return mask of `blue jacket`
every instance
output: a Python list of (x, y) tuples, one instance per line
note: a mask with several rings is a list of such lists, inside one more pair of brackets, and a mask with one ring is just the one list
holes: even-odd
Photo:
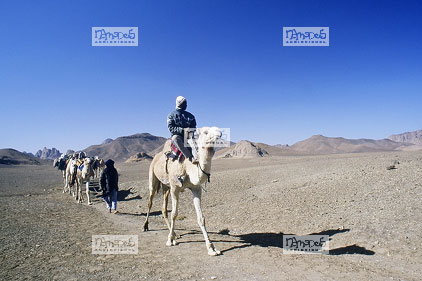
[(194, 115), (184, 110), (180, 109), (176, 109), (176, 110), (170, 113), (167, 118), (167, 125), (170, 132), (172, 136), (175, 135), (179, 135), (183, 137), (184, 135), (184, 128), (196, 128), (196, 121)]

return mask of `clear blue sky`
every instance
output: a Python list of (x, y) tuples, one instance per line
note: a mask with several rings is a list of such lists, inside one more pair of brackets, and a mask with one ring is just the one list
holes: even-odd
[[(0, 124), (0, 148), (8, 147), (34, 152), (44, 146), (75, 150), (99, 143), (105, 139), (141, 132), (167, 137), (166, 116), (173, 109), (175, 96), (184, 95), (188, 100), (188, 110), (196, 115), (199, 126), (212, 125), (231, 128), (233, 141), (244, 139), (272, 144), (281, 143), (291, 144), (315, 134), (353, 138), (384, 138), (391, 134), (422, 128), (422, 21), (420, 1), (234, 1), (230, 0), (186, 1), (17, 1), (0, 1), (0, 93), (1, 97)], [(92, 26), (139, 26), (140, 40), (138, 47), (91, 47), (91, 30)], [(282, 26), (330, 26), (330, 47), (282, 47)]]

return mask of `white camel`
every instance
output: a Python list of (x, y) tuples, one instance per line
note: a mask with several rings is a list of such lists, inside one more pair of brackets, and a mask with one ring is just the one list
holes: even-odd
[[(220, 251), (216, 250), (209, 238), (205, 226), (205, 220), (201, 208), (201, 200), (202, 186), (210, 177), (211, 164), (212, 158), (215, 152), (214, 147), (215, 143), (222, 135), (221, 130), (216, 127), (204, 127), (197, 130), (199, 136), (197, 140), (199, 164), (194, 164), (187, 159), (180, 163), (177, 161), (168, 160), (164, 153), (170, 150), (171, 141), (169, 140), (164, 144), (163, 152), (156, 155), (151, 163), (149, 171), (149, 196), (147, 216), (144, 225), (144, 231), (148, 231), (148, 220), (152, 205), (152, 201), (155, 194), (161, 186), (163, 187), (164, 199), (162, 212), (169, 231), (167, 246), (172, 246), (177, 245), (174, 229), (175, 220), (178, 214), (179, 196), (180, 192), (187, 188), (191, 190), (193, 195), (193, 201), (197, 216), (198, 223), (204, 237), (209, 255), (219, 255)], [(171, 194), (172, 202), (171, 223), (169, 223), (167, 213), (168, 195)], [(183, 177), (183, 184), (177, 179)]]
[(62, 172), (64, 183), (65, 185), (66, 181), (66, 167), (69, 160), (69, 156), (67, 155), (62, 154), (59, 158), (55, 159), (53, 163), (53, 167), (55, 167)]
[(79, 203), (83, 202), (82, 193), (82, 186), (85, 181), (86, 183), (86, 193), (87, 197), (88, 205), (92, 204), (90, 199), (89, 190), (90, 178), (94, 176), (94, 172), (92, 168), (92, 159), (90, 158), (84, 158), (83, 163), (81, 166), (83, 165), (82, 169), (78, 168), (76, 174), (76, 199), (78, 203)]
[(100, 177), (105, 168), (105, 163), (103, 159), (97, 157), (97, 159), (95, 159), (96, 164), (95, 175), (96, 178)]
[(94, 172), (95, 178), (98, 178), (98, 174), (100, 163), (99, 163), (100, 161), (98, 156), (95, 156), (93, 161), (92, 164), (92, 168)]
[(65, 185), (63, 189), (63, 193), (66, 193), (67, 191), (74, 196), (75, 196), (74, 183), (76, 179), (77, 163), (75, 158), (73, 157), (69, 159), (66, 166), (65, 175)]

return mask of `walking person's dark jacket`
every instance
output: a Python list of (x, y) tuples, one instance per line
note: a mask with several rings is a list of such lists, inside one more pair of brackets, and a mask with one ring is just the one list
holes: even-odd
[(101, 187), (103, 191), (103, 195), (107, 195), (114, 190), (118, 191), (118, 173), (114, 166), (114, 161), (110, 159), (105, 162), (106, 167), (101, 175), (100, 182)]

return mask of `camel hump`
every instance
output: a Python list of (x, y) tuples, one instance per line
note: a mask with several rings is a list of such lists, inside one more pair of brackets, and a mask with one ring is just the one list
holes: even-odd
[(163, 148), (162, 152), (171, 151), (171, 139), (168, 139), (165, 143), (163, 147)]

